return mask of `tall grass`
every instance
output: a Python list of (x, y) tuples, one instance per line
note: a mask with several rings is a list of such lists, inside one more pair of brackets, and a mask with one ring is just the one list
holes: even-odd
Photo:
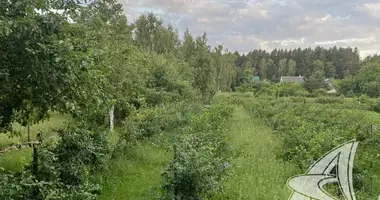
[(158, 199), (161, 195), (162, 178), (161, 173), (169, 162), (171, 158), (171, 154), (168, 153), (162, 148), (153, 144), (154, 139), (144, 141), (136, 146), (126, 149), (115, 159), (111, 160), (108, 164), (108, 170), (98, 176), (97, 178), (102, 187), (102, 192), (98, 199), (103, 200), (117, 200), (122, 199), (129, 200), (147, 200)]
[(226, 181), (224, 191), (214, 199), (227, 199), (240, 200), (245, 199), (249, 200), (253, 199), (257, 200), (276, 199), (285, 199), (289, 198), (291, 191), (287, 188), (286, 183), (287, 179), (291, 177), (295, 174), (295, 167), (276, 158), (276, 151), (280, 148), (281, 142), (271, 133), (271, 129), (255, 120), (250, 117), (242, 107), (238, 107), (235, 112), (232, 130), (232, 135), (231, 146), (237, 154), (231, 163), (234, 171), (233, 176)]

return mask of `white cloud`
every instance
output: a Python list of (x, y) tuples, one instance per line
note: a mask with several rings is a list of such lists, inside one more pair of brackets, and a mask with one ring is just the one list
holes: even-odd
[(238, 13), (240, 16), (253, 18), (256, 19), (260, 19), (268, 17), (268, 11), (263, 4), (257, 3), (249, 3), (245, 8), (241, 9), (238, 10)]
[(378, 18), (380, 18), (380, 2), (376, 3), (372, 3), (364, 4), (363, 6), (364, 10), (365, 10), (370, 13), (373, 17)]
[(366, 43), (368, 44), (373, 42), (377, 42), (376, 38), (375, 37), (371, 37), (369, 38), (356, 38), (344, 39), (338, 40), (326, 41), (314, 42), (314, 44), (319, 45), (327, 45), (331, 44), (348, 43)]
[(380, 41), (376, 39), (380, 32), (380, 0), (301, 0), (120, 0), (130, 21), (147, 8), (155, 12), (161, 12), (160, 17), (167, 23), (173, 23), (181, 34), (187, 28), (195, 35), (199, 35), (206, 31), (211, 45), (222, 42), (227, 49), (247, 52), (256, 48), (261, 48), (269, 50), (276, 48), (297, 48), (314, 47), (318, 45), (326, 47), (336, 46), (357, 46), (363, 54), (380, 51)]
[(281, 45), (282, 46), (297, 45), (297, 44), (299, 45), (304, 43), (305, 42), (305, 38), (302, 38), (298, 40), (290, 39), (280, 40), (276, 40), (272, 41), (272, 43), (276, 43)]
[(326, 16), (320, 19), (320, 20), (325, 21), (331, 17), (330, 13), (329, 15), (328, 13)]

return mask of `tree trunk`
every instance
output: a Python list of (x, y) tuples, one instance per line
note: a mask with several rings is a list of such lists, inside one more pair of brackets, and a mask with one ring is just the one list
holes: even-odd
[(30, 142), (30, 127), (29, 122), (26, 127), (27, 129), (27, 141)]

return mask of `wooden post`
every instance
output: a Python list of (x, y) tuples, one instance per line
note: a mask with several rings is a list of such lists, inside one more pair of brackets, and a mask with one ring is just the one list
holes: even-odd
[(114, 127), (114, 105), (112, 105), (109, 112), (110, 127), (110, 131), (113, 131)]
[[(176, 145), (177, 144), (173, 143), (174, 159), (175, 163), (176, 162), (178, 158), (177, 157), (177, 150)], [(178, 198), (178, 186), (176, 185), (174, 185), (174, 199), (177, 200)], [(177, 181), (177, 174), (176, 170), (177, 171), (175, 167), (173, 165), (174, 175), (173, 173), (174, 177), (174, 181)]]
[(34, 145), (33, 143), (33, 154), (32, 169), (32, 174), (36, 176), (38, 171), (38, 150), (35, 143)]

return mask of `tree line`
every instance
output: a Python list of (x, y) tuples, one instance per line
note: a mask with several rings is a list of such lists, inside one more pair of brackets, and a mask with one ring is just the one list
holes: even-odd
[(237, 51), (234, 53), (237, 57), (235, 64), (238, 68), (252, 68), (255, 75), (260, 76), (261, 79), (265, 79), (278, 82), (281, 76), (301, 76), (308, 77), (318, 71), (322, 71), (326, 78), (336, 78), (341, 79), (348, 76), (357, 74), (360, 68), (360, 57), (358, 47), (353, 49), (349, 47), (345, 48), (339, 47), (325, 48), (318, 46), (313, 49), (309, 47), (305, 49), (297, 48), (299, 49), (275, 49), (269, 52), (264, 50), (254, 50), (245, 55), (240, 55)]

